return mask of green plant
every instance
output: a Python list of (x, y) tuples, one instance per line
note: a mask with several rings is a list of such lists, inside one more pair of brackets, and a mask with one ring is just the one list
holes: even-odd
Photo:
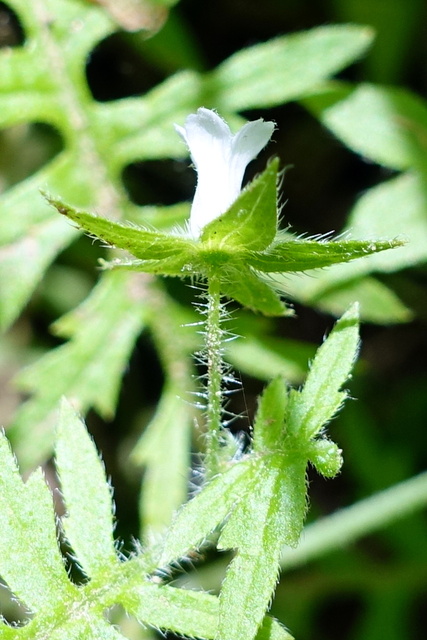
[[(357, 305), (345, 312), (315, 356), (303, 388), (291, 389), (288, 382), (302, 380), (307, 350), (288, 341), (279, 345), (288, 355), (279, 357), (264, 335), (250, 326), (246, 345), (232, 344), (225, 353), (224, 296), (269, 316), (290, 314), (279, 293), (284, 289), (297, 298), (341, 314), (351, 300), (361, 298), (363, 317), (387, 322), (407, 320), (411, 312), (388, 287), (374, 278), (374, 271), (390, 272), (425, 258), (424, 226), (419, 207), (414, 206), (410, 233), (418, 236), (418, 254), (396, 238), (402, 234), (398, 208), (421, 193), (424, 169), (419, 137), (412, 138), (413, 127), (396, 125), (395, 110), (403, 112), (403, 122), (424, 123), (424, 108), (399, 92), (330, 83), (327, 79), (364, 52), (372, 38), (369, 29), (349, 25), (323, 28), (282, 38), (241, 51), (207, 74), (184, 70), (144, 96), (104, 104), (93, 101), (84, 79), (84, 60), (97, 42), (117, 28), (104, 9), (79, 0), (8, 1), (23, 23), (25, 45), (0, 55), (1, 125), (42, 121), (58, 128), (64, 149), (40, 171), (6, 191), (2, 198), (0, 273), (2, 277), (0, 320), (4, 330), (16, 319), (55, 256), (78, 235), (58, 214), (55, 208), (87, 232), (107, 243), (105, 270), (88, 298), (53, 324), (55, 333), (66, 341), (19, 374), (20, 387), (33, 394), (16, 414), (8, 433), (22, 469), (32, 468), (54, 453), (66, 511), (60, 525), (61, 540), (82, 575), (75, 582), (68, 578), (58, 545), (50, 493), (39, 470), (23, 483), (5, 437), (1, 449), (0, 573), (15, 597), (29, 609), (27, 624), (20, 627), (0, 626), (4, 638), (122, 638), (105, 614), (117, 604), (144, 625), (198, 638), (289, 638), (288, 631), (266, 614), (281, 564), (292, 564), (311, 545), (313, 556), (336, 542), (333, 529), (316, 536), (316, 523), (294, 556), (282, 549), (299, 541), (307, 506), (306, 467), (309, 462), (325, 477), (335, 477), (341, 466), (341, 452), (323, 431), (346, 397), (344, 390), (358, 347)], [(275, 105), (298, 99), (348, 144), (397, 169), (413, 169), (365, 196), (353, 215), (352, 239), (304, 238), (278, 228), (278, 160), (271, 161), (263, 173), (191, 234), (176, 233), (190, 211), (186, 203), (165, 207), (138, 207), (130, 202), (120, 181), (123, 168), (132, 160), (186, 156), (186, 151), (172, 127), (202, 104), (216, 108), (236, 129), (243, 121), (237, 112)], [(111, 492), (95, 448), (74, 409), (64, 400), (58, 419), (56, 407), (65, 394), (81, 414), (93, 408), (107, 418), (114, 414), (123, 371), (137, 337), (144, 328), (151, 333), (166, 379), (157, 409), (130, 456), (134, 463), (145, 468), (140, 508), (142, 545), (128, 558), (121, 557), (114, 542)], [(254, 356), (267, 362), (258, 375), (270, 379), (259, 401), (250, 444), (245, 449), (224, 425), (224, 395), (233, 379), (223, 358), (256, 372)], [(376, 507), (344, 517), (342, 540), (376, 528), (402, 514), (402, 494), (413, 497), (404, 504), (408, 513), (426, 502), (425, 476), (376, 497)], [(180, 563), (188, 563), (206, 548), (237, 550), (227, 569), (219, 597), (170, 585)], [(206, 416), (204, 486), (187, 502), (191, 433), (195, 416), (203, 431)], [(155, 275), (190, 278), (201, 283), (200, 317), (172, 297)], [(376, 110), (402, 148), (388, 144), (388, 136), (365, 135)], [(383, 207), (393, 199), (395, 223), (376, 228), (379, 196)], [(206, 389), (194, 383), (193, 351), (198, 351), (207, 370)], [(361, 258), (356, 261), (295, 281), (291, 274)], [(366, 116), (360, 132), (354, 134), (354, 113)], [(202, 326), (204, 347), (193, 330), (183, 324)], [(115, 248), (128, 250), (137, 260), (123, 260)], [(365, 513), (364, 528), (357, 529), (358, 513)], [(200, 405), (188, 401), (190, 392), (198, 394)], [(392, 115), (380, 111), (385, 99)], [(80, 209), (99, 210), (99, 217)]]

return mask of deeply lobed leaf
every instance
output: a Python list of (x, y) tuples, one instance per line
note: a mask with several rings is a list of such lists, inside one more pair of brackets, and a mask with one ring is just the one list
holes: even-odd
[(52, 497), (40, 469), (33, 473), (24, 485), (6, 437), (2, 434), (0, 438), (0, 563), (0, 574), (8, 584), (12, 592), (26, 604), (35, 613), (40, 612), (48, 616), (57, 599), (72, 599), (76, 597), (76, 587), (70, 583), (58, 548)]
[[(100, 281), (88, 299), (71, 314), (62, 319), (58, 325), (61, 335), (72, 337), (70, 341), (51, 351), (19, 374), (18, 383), (22, 389), (33, 392), (34, 396), (21, 406), (10, 429), (10, 435), (17, 440), (16, 447), (21, 463), (26, 467), (44, 458), (52, 450), (54, 421), (57, 404), (64, 394), (75, 399), (80, 411), (84, 412), (90, 407), (94, 407), (107, 418), (113, 415), (122, 377), (133, 345), (143, 327), (145, 310), (143, 303), (144, 284), (134, 274), (108, 273)], [(30, 428), (32, 433), (31, 440), (24, 435)]]

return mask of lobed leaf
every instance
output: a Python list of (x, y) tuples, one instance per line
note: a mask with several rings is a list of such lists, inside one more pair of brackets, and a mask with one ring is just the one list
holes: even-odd
[(237, 552), (227, 571), (220, 594), (220, 613), (218, 637), (222, 639), (243, 640), (254, 638), (271, 599), (278, 573), (280, 552), (284, 543), (295, 546), (299, 537), (305, 513), (305, 471), (306, 461), (302, 459), (290, 461), (280, 454), (273, 456), (265, 456), (252, 477), (246, 481), (245, 496), (236, 506), (225, 525), (219, 540), (219, 549), (236, 548)]
[(5, 435), (0, 435), (0, 528), (1, 532), (0, 543), (0, 574), (7, 583), (13, 594), (23, 601), (34, 613), (39, 612), (48, 616), (56, 599), (72, 599), (76, 597), (77, 588), (69, 582), (58, 546), (51, 493), (46, 485), (41, 469), (34, 472), (24, 485)]
[(161, 567), (178, 558), (185, 556), (189, 549), (199, 546), (217, 527), (221, 525), (245, 492), (245, 487), (248, 480), (253, 474), (254, 463), (251, 459), (233, 464), (228, 470), (215, 478), (208, 484), (191, 500), (180, 511), (168, 532), (161, 555), (160, 562)]
[[(68, 532), (72, 532), (75, 548), (94, 579), (79, 587), (69, 582), (57, 544), (52, 497), (39, 471), (32, 475), (25, 485), (22, 481), (5, 437), (0, 437), (0, 480), (3, 490), (0, 496), (0, 524), (3, 536), (0, 542), (0, 571), (15, 594), (31, 607), (36, 615), (24, 627), (12, 628), (0, 622), (1, 637), (10, 640), (40, 640), (48, 637), (53, 640), (78, 640), (83, 637), (92, 640), (117, 640), (123, 636), (105, 620), (105, 610), (118, 603), (144, 624), (184, 635), (213, 640), (216, 636), (219, 602), (215, 596), (157, 584), (146, 576), (152, 569), (152, 559), (141, 554), (125, 562), (117, 562), (111, 536), (111, 500), (103, 469), (91, 440), (70, 406), (64, 402), (59, 430), (57, 461), (61, 476), (63, 495), (68, 514)], [(265, 619), (257, 636), (258, 640), (291, 640), (290, 634), (273, 619)]]
[[(48, 207), (36, 199), (40, 187), (60, 195), (77, 207), (100, 207), (105, 215), (123, 216), (129, 206), (122, 193), (121, 174), (124, 166), (136, 160), (185, 156), (187, 151), (178, 137), (173, 135), (173, 123), (181, 121), (204, 100), (227, 112), (236, 120), (237, 116), (231, 112), (254, 103), (258, 107), (266, 100), (275, 105), (311, 91), (314, 83), (337, 71), (363, 52), (372, 37), (367, 29), (351, 26), (324, 28), (281, 38), (269, 43), (248, 48), (224, 63), (212, 74), (202, 75), (189, 71), (176, 74), (144, 96), (105, 103), (95, 103), (88, 90), (84, 70), (87, 57), (99, 41), (115, 30), (116, 26), (100, 8), (92, 4), (60, 0), (49, 4), (50, 21), (40, 19), (43, 5), (29, 4), (23, 0), (11, 0), (10, 4), (23, 24), (27, 38), (24, 46), (0, 54), (0, 126), (4, 127), (20, 122), (45, 122), (55, 127), (64, 140), (64, 151), (38, 173), (5, 194), (0, 201), (1, 215), (0, 236), (19, 238), (40, 222), (54, 219)], [(46, 242), (33, 235), (33, 252), (19, 246), (5, 254), (3, 269), (0, 261), (0, 279), (7, 284), (4, 306), (8, 310), (0, 310), (0, 322), (5, 330), (17, 317), (52, 260), (75, 237), (64, 225), (57, 225), (52, 241)], [(169, 265), (166, 274), (179, 275), (176, 265)], [(269, 87), (258, 86), (272, 78)], [(233, 105), (229, 102), (236, 99), (242, 103)], [(160, 272), (152, 264), (151, 273)], [(250, 61), (253, 55), (257, 65)]]
[(341, 405), (346, 396), (345, 392), (339, 391), (348, 378), (359, 347), (358, 324), (358, 307), (355, 303), (337, 322), (330, 334), (323, 344), (318, 350), (314, 359), (304, 386), (301, 392), (293, 391), (290, 396), (286, 418), (289, 431), (307, 441), (317, 435), (325, 424), (331, 419)]
[[(75, 400), (80, 411), (84, 412), (90, 407), (94, 407), (107, 418), (113, 415), (122, 377), (131, 349), (144, 324), (144, 282), (141, 275), (114, 272), (104, 275), (89, 298), (77, 309), (58, 323), (59, 332), (71, 338), (69, 342), (49, 352), (35, 363), (18, 374), (17, 381), (20, 387), (35, 394), (19, 410), (10, 429), (10, 435), (18, 440), (16, 444), (17, 452), (23, 466), (34, 464), (35, 460), (42, 460), (51, 450), (53, 438), (52, 432), (57, 404), (62, 396), (66, 394)], [(31, 440), (23, 436), (30, 428), (32, 435)]]
[(403, 238), (406, 242), (392, 251), (386, 251), (371, 255), (361, 260), (346, 264), (331, 266), (328, 270), (317, 273), (314, 279), (311, 274), (293, 276), (288, 274), (282, 284), (289, 295), (307, 304), (313, 304), (322, 309), (338, 315), (343, 312), (354, 299), (359, 299), (360, 305), (361, 317), (368, 321), (382, 323), (405, 322), (411, 319), (412, 315), (410, 311), (391, 289), (383, 283), (365, 276), (373, 272), (389, 273), (424, 262), (427, 257), (427, 237), (426, 196), (423, 179), (419, 174), (405, 173), (380, 184), (369, 190), (360, 197), (349, 217), (347, 227), (353, 238), (393, 236)]
[(105, 563), (112, 565), (118, 561), (113, 538), (113, 507), (111, 489), (107, 482), (104, 467), (84, 425), (68, 402), (63, 399), (58, 424), (55, 451), (55, 459), (63, 494), (66, 496), (66, 514), (61, 521), (67, 538), (76, 554), (79, 563), (87, 575), (94, 578), (101, 574)]
[[(148, 624), (159, 629), (169, 629), (177, 634), (214, 640), (217, 636), (219, 608), (219, 599), (207, 593), (176, 588), (168, 586), (159, 586), (151, 584), (146, 584), (133, 590), (137, 597), (122, 595), (121, 601), (125, 608), (139, 619), (146, 620)], [(256, 640), (293, 640), (292, 636), (274, 619), (266, 616), (256, 636)]]

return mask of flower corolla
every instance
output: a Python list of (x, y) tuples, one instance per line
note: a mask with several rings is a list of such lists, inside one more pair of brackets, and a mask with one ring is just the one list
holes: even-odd
[(225, 121), (214, 111), (204, 108), (199, 108), (196, 113), (187, 116), (184, 127), (175, 125), (176, 130), (184, 140), (190, 152), (191, 158), (197, 172), (197, 185), (189, 221), (189, 230), (192, 238), (198, 238), (204, 226), (226, 211), (233, 203), (239, 195), (245, 170), (248, 163), (256, 157), (270, 139), (275, 127), (274, 122), (266, 122), (261, 119), (246, 123), (234, 136)]

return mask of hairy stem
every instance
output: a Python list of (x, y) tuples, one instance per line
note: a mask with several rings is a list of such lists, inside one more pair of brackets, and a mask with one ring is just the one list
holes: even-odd
[(219, 277), (213, 276), (209, 279), (207, 295), (208, 302), (205, 341), (205, 346), (207, 358), (207, 407), (206, 411), (207, 423), (207, 440), (205, 461), (207, 478), (211, 478), (219, 472), (222, 423), (221, 425), (222, 411), (222, 380), (223, 370), (221, 318), (222, 312), (220, 286)]

